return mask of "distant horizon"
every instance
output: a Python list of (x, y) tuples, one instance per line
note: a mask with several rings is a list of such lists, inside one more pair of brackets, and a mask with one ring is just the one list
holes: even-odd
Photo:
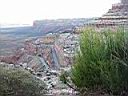
[(38, 21), (49, 20), (63, 20), (76, 19), (89, 19), (98, 18), (100, 17), (96, 17), (84, 18), (85, 17), (81, 18), (77, 17), (79, 18), (61, 18), (53, 19), (55, 18), (51, 19), (46, 19), (34, 20), (33, 19), (32, 24), (28, 23), (1, 23), (0, 21), (0, 25), (7, 25), (5, 24), (10, 25), (32, 25), (34, 21)]
[(91, 0), (87, 1), (83, 0), (0, 0), (0, 23), (5, 24), (5, 23), (10, 24), (32, 24), (33, 21), (37, 20), (54, 19), (60, 19), (83, 18), (101, 17), (104, 14), (111, 8), (112, 4), (118, 3), (121, 1), (119, 0), (95, 0), (97, 1)]

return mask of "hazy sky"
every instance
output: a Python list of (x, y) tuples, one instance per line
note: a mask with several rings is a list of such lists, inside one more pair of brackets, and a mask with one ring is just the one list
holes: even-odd
[(102, 16), (102, 14), (106, 13), (111, 7), (111, 5), (120, 1), (121, 0), (0, 0), (0, 23), (32, 23), (33, 20), (50, 19), (67, 18), (82, 18), (95, 17)]

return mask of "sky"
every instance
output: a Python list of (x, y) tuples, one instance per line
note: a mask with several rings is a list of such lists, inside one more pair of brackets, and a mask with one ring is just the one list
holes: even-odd
[(35, 20), (52, 19), (73, 18), (86, 18), (95, 17), (99, 17), (106, 13), (111, 7), (112, 4), (120, 2), (120, 0), (0, 0), (0, 23), (14, 23), (12, 24), (19, 23), (30, 24)]

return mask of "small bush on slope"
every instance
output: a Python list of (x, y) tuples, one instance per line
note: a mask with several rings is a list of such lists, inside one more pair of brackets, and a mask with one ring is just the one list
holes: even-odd
[(7, 65), (0, 65), (0, 96), (42, 96), (45, 92), (45, 84), (41, 81), (37, 79), (32, 75), (28, 72), (21, 68), (17, 68), (11, 67)]
[(74, 65), (72, 67), (72, 80), (77, 87), (78, 87), (79, 91), (83, 94), (90, 92), (106, 92), (115, 95), (120, 95), (126, 96), (122, 94), (127, 94), (128, 90), (128, 33), (123, 31), (123, 28), (119, 28), (116, 32), (112, 32), (108, 30), (104, 32), (101, 32), (99, 33), (94, 30), (91, 29), (87, 30), (83, 30), (82, 34), (81, 32), (80, 43), (80, 50), (75, 57)]

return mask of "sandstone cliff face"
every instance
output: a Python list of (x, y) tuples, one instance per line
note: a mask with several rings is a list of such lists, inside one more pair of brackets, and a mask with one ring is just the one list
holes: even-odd
[(91, 27), (97, 30), (98, 32), (103, 30), (104, 29), (110, 29), (112, 31), (116, 31), (116, 29), (120, 26), (124, 26), (124, 28), (127, 32), (128, 30), (128, 22), (127, 24), (128, 20), (128, 0), (122, 0), (121, 3), (113, 4), (111, 9), (107, 10), (109, 11), (101, 17), (97, 19), (94, 20), (94, 22), (92, 22), (84, 26), (86, 27), (83, 28)]

